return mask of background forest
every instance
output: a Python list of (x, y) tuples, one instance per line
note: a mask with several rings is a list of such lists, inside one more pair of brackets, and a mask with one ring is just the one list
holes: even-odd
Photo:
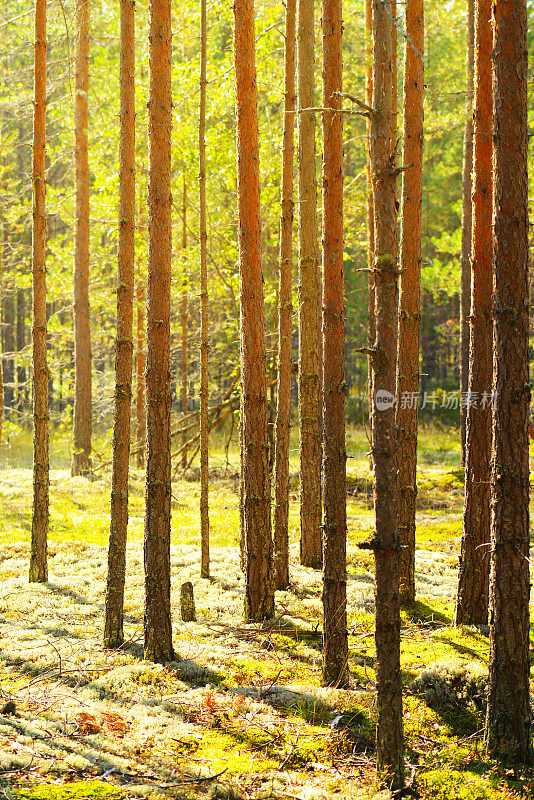
[[(423, 374), (432, 387), (453, 390), (458, 387), (458, 335), (460, 269), (462, 144), (465, 116), (465, 8), (462, 2), (430, 3), (426, 9), (426, 83), (423, 206), (422, 332)], [(30, 8), (23, 2), (12, 2), (1, 11), (3, 77), (0, 89), (1, 150), (2, 288), (5, 403), (8, 422), (19, 424), (30, 409), (30, 346), (31, 162), (33, 67)], [(95, 423), (109, 431), (112, 411), (117, 240), (119, 71), (118, 5), (96, 2), (91, 12), (89, 145), (91, 181), (91, 304)], [(207, 184), (210, 290), (210, 387), (212, 398), (224, 391), (238, 366), (238, 273), (234, 90), (231, 7), (209, 8), (207, 123)], [(74, 79), (72, 60), (74, 45), (73, 3), (65, 2), (49, 11), (47, 165), (49, 329), (52, 407), (56, 424), (65, 423), (73, 404), (72, 273), (74, 241), (73, 103)], [(176, 376), (180, 373), (180, 297), (184, 280), (188, 283), (190, 359), (188, 364), (191, 407), (198, 397), (199, 327), (197, 164), (198, 112), (199, 13), (197, 4), (183, 4), (173, 10), (173, 278), (172, 367)], [(257, 7), (257, 52), (260, 146), (262, 241), (268, 345), (274, 365), (276, 348), (280, 157), (283, 102), (283, 6), (266, 1)], [(367, 277), (357, 270), (366, 266), (365, 119), (346, 115), (344, 130), (345, 176), (345, 217), (346, 351), (349, 421), (361, 422), (367, 370), (366, 358), (353, 350), (365, 342)], [(136, 249), (140, 271), (146, 270), (146, 230), (143, 224), (147, 171), (146, 114), (148, 70), (147, 4), (137, 3), (137, 159), (140, 218)], [(364, 96), (365, 78), (363, 7), (359, 2), (344, 9), (344, 88), (354, 96)], [(187, 255), (182, 255), (182, 180), (187, 181)], [(399, 37), (399, 99), (402, 95), (402, 44)]]

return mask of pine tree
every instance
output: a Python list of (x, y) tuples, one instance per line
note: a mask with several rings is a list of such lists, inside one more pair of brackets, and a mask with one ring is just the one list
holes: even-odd
[(201, 0), (201, 32), (199, 128), (199, 218), (200, 264), (201, 334), (200, 417), (200, 457), (201, 479), (200, 513), (201, 535), (201, 577), (209, 578), (210, 572), (209, 537), (209, 493), (208, 410), (208, 360), (209, 354), (207, 246), (208, 242), (206, 216), (206, 151), (205, 128), (206, 123), (207, 51), (207, 0)]
[(415, 520), (417, 485), (416, 481), (419, 377), (419, 341), (421, 314), (420, 296), (423, 156), (424, 36), (423, 0), (407, 0), (405, 16), (406, 33), (404, 81), (404, 138), (403, 161), (405, 166), (402, 185), (402, 220), (400, 262), (401, 279), (400, 284), (398, 372), (397, 389), (397, 426), (398, 440), (397, 463), (399, 531), (402, 546), (400, 564), (400, 600), (411, 604), (415, 599)]
[(492, 216), (493, 208), (492, 185), (492, 81), (491, 55), (493, 38), (491, 18), (492, 0), (477, 0), (475, 14), (475, 71), (472, 235), (471, 270), (471, 294), (469, 372), (467, 404), (465, 463), (465, 496), (462, 539), (455, 618), (456, 624), (487, 624), (489, 583), (490, 504), (491, 420), (491, 392), (492, 370), (492, 281)]
[(528, 430), (530, 395), (528, 360), (528, 221), (527, 14), (526, 0), (500, 0), (493, 6), (494, 22), (494, 226), (494, 389), (496, 398), (493, 419), (493, 459), (491, 479), (492, 518), (491, 523), (490, 646), (486, 740), (489, 753), (508, 759), (532, 762), (531, 722), (532, 716), (529, 686), (529, 477)]
[(33, 353), (33, 406), (34, 428), (33, 463), (33, 513), (29, 578), (30, 582), (47, 582), (47, 545), (49, 518), (49, 434), (48, 389), (49, 374), (47, 363), (46, 263), (46, 230), (47, 226), (45, 198), (46, 118), (47, 39), (46, 24), (46, 0), (36, 0), (35, 11), (34, 109), (33, 128), (33, 319), (32, 333)]
[(291, 355), (292, 303), (292, 235), (294, 202), (293, 191), (294, 134), (296, 97), (295, 90), (295, 46), (296, 0), (288, 0), (286, 5), (285, 28), (285, 90), (282, 159), (280, 240), (279, 257), (279, 306), (277, 406), (275, 443), (275, 499), (274, 522), (275, 578), (276, 589), (285, 589), (289, 584), (289, 545), (288, 536), (289, 514), (289, 448), (290, 426)]
[(303, 565), (318, 569), (322, 566), (321, 505), (321, 389), (319, 359), (320, 291), (318, 265), (317, 226), (316, 150), (315, 143), (315, 110), (305, 111), (315, 107), (315, 61), (314, 0), (299, 0), (297, 30), (298, 68), (298, 155), (299, 177), (299, 410), (300, 436), (300, 474), (301, 478), (300, 499), (300, 560)]
[(120, 92), (121, 112), (120, 116), (119, 227), (117, 302), (117, 327), (115, 369), (115, 404), (111, 499), (111, 510), (105, 614), (104, 643), (106, 647), (118, 647), (123, 641), (123, 615), (126, 545), (128, 521), (128, 494), (133, 358), (133, 311), (135, 268), (135, 9), (134, 0), (120, 0)]
[(77, 33), (76, 54), (75, 138), (76, 192), (76, 226), (74, 280), (75, 383), (72, 474), (79, 475), (89, 473), (91, 466), (92, 404), (91, 367), (92, 359), (91, 346), (89, 291), (89, 231), (90, 179), (88, 159), (88, 122), (90, 7), (90, 0), (76, 0), (76, 27)]
[(254, 17), (254, 5), (252, 0), (234, 0), (234, 55), (236, 79), (236, 121), (238, 168), (238, 225), (240, 264), (241, 406), (241, 436), (242, 536), (245, 547), (245, 618), (251, 622), (272, 617), (274, 612), (274, 587), (272, 557), (270, 481), (267, 424), (265, 319), (263, 301), (263, 281), (261, 265), (259, 159)]
[(170, 377), (170, 298), (172, 235), (171, 212), (171, 137), (172, 115), (171, 80), (171, 13), (170, 0), (151, 0), (150, 11), (149, 61), (149, 193), (148, 197), (149, 227), (146, 394), (147, 414), (147, 450), (144, 552), (145, 572), (145, 609), (144, 628), (145, 658), (164, 664), (174, 658), (170, 601), (170, 528), (171, 506), (170, 420), (171, 400)]
[(324, 502), (325, 508), (323, 582), (323, 681), (328, 685), (346, 685), (348, 680), (348, 649), (346, 595), (346, 513), (345, 382), (344, 331), (343, 234), (343, 133), (341, 107), (342, 75), (342, 0), (323, 0), (322, 17), (323, 45), (323, 109), (323, 146), (322, 182), (323, 186), (323, 341), (324, 363)]
[(375, 468), (375, 499), (376, 537), (371, 543), (375, 558), (376, 582), (375, 586), (377, 707), (378, 713), (377, 736), (377, 766), (390, 788), (396, 789), (404, 785), (404, 749), (402, 719), (402, 687), (400, 667), (400, 619), (399, 596), (400, 583), (399, 566), (400, 541), (398, 527), (397, 500), (395, 414), (396, 364), (398, 324), (397, 302), (396, 225), (396, 171), (392, 162), (391, 118), (393, 113), (392, 48), (391, 18), (385, 5), (377, 1), (373, 7), (373, 111), (371, 115), (371, 161), (373, 180), (375, 223), (375, 297), (376, 338), (372, 356), (374, 374), (373, 383), (373, 457)]

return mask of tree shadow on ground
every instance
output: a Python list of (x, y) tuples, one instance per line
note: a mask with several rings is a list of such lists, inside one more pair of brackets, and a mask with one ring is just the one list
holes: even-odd
[(406, 604), (401, 606), (401, 611), (408, 621), (417, 626), (423, 626), (427, 628), (431, 627), (438, 628), (452, 626), (452, 619), (444, 613), (435, 609), (421, 601), (416, 601), (412, 604)]

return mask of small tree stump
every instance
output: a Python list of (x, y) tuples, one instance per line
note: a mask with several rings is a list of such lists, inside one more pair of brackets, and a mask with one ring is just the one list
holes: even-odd
[(180, 603), (181, 607), (181, 616), (182, 620), (187, 622), (191, 621), (196, 622), (196, 618), (193, 585), (190, 581), (188, 581), (181, 585)]

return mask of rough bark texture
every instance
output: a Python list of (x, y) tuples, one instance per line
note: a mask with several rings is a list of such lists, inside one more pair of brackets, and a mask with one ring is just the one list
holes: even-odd
[[(376, 333), (375, 328), (375, 289), (373, 268), (374, 264), (374, 208), (372, 176), (370, 158), (370, 121), (368, 117), (366, 125), (367, 170), (366, 174), (367, 186), (367, 225), (368, 247), (367, 261), (369, 270), (368, 287), (368, 345), (369, 349), (373, 348)], [(372, 14), (373, 0), (365, 0), (364, 12), (365, 16), (366, 56), (366, 103), (371, 108), (373, 97), (373, 68), (372, 45)], [(371, 356), (368, 356), (368, 396), (369, 422), (372, 423), (373, 384), (373, 374)]]
[(494, 7), (494, 195), (494, 321), (494, 387), (496, 399), (493, 421), (493, 465), (491, 479), (492, 516), (491, 525), (492, 542), (491, 557), (489, 690), (485, 741), (491, 754), (514, 760), (532, 762), (531, 717), (529, 686), (529, 485), (528, 428), (530, 394), (528, 364), (528, 190), (527, 167), (527, 11), (525, 0), (500, 0)]
[[(324, 536), (323, 597), (323, 682), (328, 685), (346, 685), (348, 680), (348, 649), (346, 603), (346, 461), (345, 438), (345, 400), (346, 392), (344, 348), (343, 215), (343, 140), (342, 113), (328, 110), (323, 112), (323, 164), (322, 168), (323, 200), (323, 325), (324, 381), (324, 500), (325, 507)], [(323, 109), (341, 109), (342, 75), (342, 0), (323, 0), (322, 16), (323, 68)]]
[(47, 543), (49, 519), (49, 455), (48, 372), (46, 347), (47, 341), (46, 289), (46, 208), (45, 204), (46, 104), (47, 45), (46, 38), (46, 0), (36, 0), (35, 9), (34, 113), (33, 128), (33, 308), (32, 340), (33, 344), (33, 415), (34, 421), (33, 444), (33, 511), (29, 578), (30, 582), (47, 582)]
[(463, 527), (455, 618), (456, 624), (487, 624), (489, 585), (491, 417), (492, 353), (492, 241), (493, 237), (492, 218), (493, 195), (492, 188), (492, 76), (491, 55), (493, 36), (491, 17), (492, 0), (479, 0), (476, 4), (475, 33), (475, 79), (471, 280), (471, 302), (467, 426), (465, 464), (465, 494)]
[[(466, 34), (467, 38), (466, 59), (466, 100), (462, 180), (462, 230), (461, 263), (460, 318), (460, 390), (463, 397), (467, 396), (469, 377), (469, 321), (471, 301), (471, 260), (472, 220), (472, 178), (473, 156), (473, 105), (474, 83), (474, 0), (467, 0), (467, 23)], [(462, 464), (465, 465), (466, 423), (467, 419), (467, 407), (461, 406), (461, 430)]]
[(171, 86), (171, 17), (170, 0), (150, 0), (149, 68), (149, 195), (148, 200), (149, 222), (147, 358), (146, 379), (147, 417), (147, 460), (144, 550), (145, 574), (145, 613), (144, 626), (145, 658), (162, 663), (174, 659), (170, 602), (170, 526), (171, 504), (170, 419), (171, 400), (170, 379), (170, 299), (172, 231), (171, 220), (171, 137), (172, 115)]
[(207, 79), (206, 75), (207, 61), (207, 0), (201, 0), (201, 33), (199, 128), (199, 224), (200, 246), (200, 288), (201, 310), (201, 341), (200, 354), (201, 358), (200, 379), (200, 458), (201, 480), (200, 511), (201, 539), (201, 577), (208, 578), (210, 573), (209, 534), (209, 500), (208, 405), (208, 363), (209, 351), (208, 310), (207, 233), (206, 210), (206, 150), (205, 131)]
[(75, 140), (76, 214), (76, 229), (74, 279), (74, 327), (75, 349), (75, 396), (74, 407), (72, 475), (86, 474), (91, 468), (92, 401), (91, 370), (92, 355), (91, 348), (89, 294), (89, 194), (88, 135), (89, 49), (89, 0), (76, 0), (76, 27), (77, 31), (76, 54)]
[(145, 296), (144, 281), (138, 267), (138, 275), (136, 289), (137, 327), (136, 366), (136, 417), (137, 467), (144, 467), (145, 461), (146, 421), (145, 393)]
[(111, 511), (105, 613), (104, 646), (117, 648), (123, 641), (123, 613), (127, 528), (128, 524), (128, 496), (133, 356), (133, 313), (135, 254), (135, 11), (134, 0), (120, 0), (120, 113), (119, 222), (117, 302), (117, 329), (115, 367), (116, 380), (111, 499)]
[(319, 321), (320, 317), (318, 272), (316, 160), (315, 133), (315, 112), (302, 110), (315, 107), (314, 69), (315, 65), (314, 0), (299, 0), (297, 29), (298, 69), (299, 226), (299, 400), (301, 489), (300, 494), (300, 560), (303, 565), (318, 569), (322, 566), (321, 507), (321, 428), (320, 419), (321, 389), (319, 371)]
[[(182, 330), (181, 349), (182, 364), (181, 365), (181, 404), (182, 414), (186, 417), (188, 409), (188, 274), (187, 251), (187, 192), (185, 176), (183, 182), (182, 211), (182, 285), (181, 308), (181, 326)], [(187, 467), (188, 460), (187, 447), (183, 449), (181, 463), (183, 470)], [(187, 441), (187, 436), (184, 432), (182, 440), (182, 446), (186, 445)]]
[(275, 498), (274, 521), (274, 547), (275, 589), (286, 589), (289, 584), (289, 541), (288, 532), (289, 510), (289, 449), (290, 427), (291, 356), (292, 304), (292, 237), (294, 204), (293, 193), (294, 136), (296, 99), (295, 86), (295, 50), (296, 0), (288, 0), (286, 7), (285, 28), (285, 92), (283, 134), (279, 268), (278, 368), (277, 403), (275, 442)]
[(242, 419), (241, 442), (243, 526), (245, 549), (245, 616), (250, 622), (272, 617), (274, 612), (274, 587), (272, 557), (270, 480), (268, 459), (265, 326), (260, 239), (260, 211), (259, 156), (254, 20), (254, 6), (252, 0), (234, 0), (234, 53), (236, 77), (236, 111), (238, 178), (238, 223), (240, 266), (240, 284), (241, 400), (241, 415)]
[(373, 359), (374, 379), (373, 418), (373, 458), (375, 466), (375, 500), (376, 534), (373, 543), (376, 571), (375, 604), (376, 623), (377, 735), (377, 764), (380, 773), (390, 788), (396, 789), (404, 785), (404, 747), (402, 723), (402, 688), (400, 666), (399, 558), (400, 542), (398, 533), (395, 422), (396, 357), (398, 326), (397, 302), (396, 225), (395, 183), (396, 175), (391, 163), (391, 116), (392, 112), (391, 21), (385, 6), (379, 0), (375, 0), (373, 8), (373, 56), (374, 78), (373, 109), (370, 140), (375, 212), (375, 250), (376, 336)]
[(402, 192), (402, 221), (400, 259), (399, 345), (397, 375), (397, 420), (398, 448), (397, 452), (398, 510), (398, 525), (401, 544), (400, 565), (400, 602), (413, 603), (415, 599), (415, 521), (417, 486), (416, 482), (419, 375), (419, 342), (421, 315), (420, 296), (422, 209), (424, 65), (423, 61), (424, 43), (423, 0), (407, 0), (405, 16), (406, 32), (404, 82), (404, 134), (403, 163), (406, 169), (403, 173)]

